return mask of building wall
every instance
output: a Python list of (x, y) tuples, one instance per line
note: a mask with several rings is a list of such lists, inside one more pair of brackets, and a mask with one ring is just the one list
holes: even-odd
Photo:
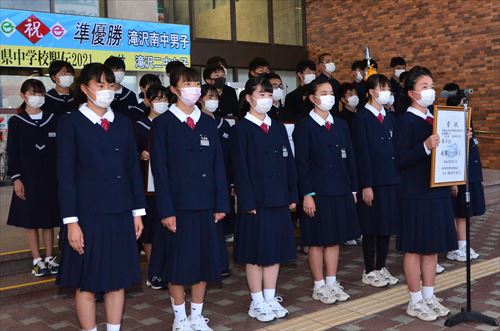
[(126, 1), (120, 0), (107, 0), (107, 13), (109, 18), (115, 18), (136, 20), (143, 21), (158, 22), (158, 4), (157, 0)]
[(369, 45), (372, 57), (379, 63), (379, 72), (391, 76), (392, 72), (389, 63), (392, 56), (403, 56), (408, 64), (408, 69), (415, 65), (424, 65), (433, 72), (436, 89), (440, 92), (444, 84), (453, 81), (464, 87), (474, 88), (474, 94), (471, 101), (475, 131), (488, 131), (488, 133), (478, 133), (480, 151), (484, 167), (500, 169), (500, 23), (500, 1), (489, 0), (455, 0), (451, 1), (437, 0), (382, 0), (378, 1), (364, 0), (353, 1), (319, 0), (306, 0), (307, 26), (307, 41), (310, 58), (316, 60), (320, 53), (327, 51), (333, 54), (337, 69), (336, 76), (341, 81), (351, 81), (350, 65), (354, 60), (364, 58), (364, 48)]

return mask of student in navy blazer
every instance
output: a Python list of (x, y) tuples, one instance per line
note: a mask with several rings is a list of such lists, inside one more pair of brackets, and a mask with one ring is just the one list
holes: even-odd
[(130, 120), (124, 116), (112, 112), (110, 105), (114, 96), (114, 75), (110, 68), (99, 63), (91, 63), (82, 68), (79, 85), (82, 103), (78, 110), (66, 115), (61, 118), (58, 130), (58, 163), (59, 195), (61, 214), (64, 223), (61, 262), (58, 284), (65, 287), (76, 288), (75, 297), (79, 321), (82, 329), (94, 331), (96, 327), (94, 293), (105, 292), (105, 302), (108, 330), (119, 330), (124, 304), (124, 289), (140, 281), (141, 275), (136, 240), (141, 234), (143, 228), (141, 216), (145, 215), (145, 203), (143, 187), (133, 130)]
[(363, 109), (357, 112), (352, 124), (352, 133), (353, 143), (356, 154), (359, 187), (358, 194), (358, 212), (362, 235), (363, 252), (365, 264), (365, 269), (362, 275), (362, 282), (375, 287), (382, 287), (388, 285), (395, 285), (399, 280), (392, 276), (386, 267), (386, 259), (388, 252), (390, 236), (396, 233), (399, 220), (397, 186), (400, 182), (399, 169), (395, 155), (394, 136), (394, 129), (397, 117), (391, 112), (387, 112), (384, 107), (390, 100), (391, 93), (389, 80), (385, 76), (378, 74), (374, 74), (367, 79), (366, 84), (368, 95), (368, 101)]
[(399, 193), (400, 199), (401, 218), (396, 246), (400, 251), (404, 252), (404, 270), (406, 282), (410, 293), (410, 300), (407, 310), (407, 314), (426, 321), (434, 321), (439, 317), (449, 315), (449, 310), (442, 305), (434, 294), (434, 286), (437, 262), (437, 254), (456, 249), (457, 245), (453, 211), (450, 187), (430, 188), (431, 166), (431, 152), (439, 143), (439, 135), (432, 134), (433, 128), (433, 117), (427, 107), (431, 106), (435, 99), (432, 75), (428, 69), (417, 66), (410, 70), (406, 79), (404, 92), (412, 103), (406, 113), (399, 118), (395, 131), (396, 147), (396, 154), (401, 174), (401, 181)]
[[(207, 115), (202, 113), (196, 105), (201, 93), (198, 73), (193, 68), (179, 67), (170, 74), (171, 92), (175, 94), (175, 103), (170, 106), (169, 111), (159, 117), (153, 122), (152, 133), (152, 167), (156, 194), (158, 215), (162, 223), (169, 230), (167, 264), (167, 279), (170, 295), (173, 299), (172, 304), (175, 317), (172, 329), (208, 329), (207, 321), (202, 315), (202, 310), (207, 282), (219, 282), (221, 278), (222, 264), (220, 242), (217, 233), (217, 223), (224, 218), (229, 209), (227, 185), (224, 167), (224, 159), (215, 121)], [(191, 316), (187, 318), (185, 307), (185, 286), (190, 286), (192, 295)]]
[(140, 93), (139, 93), (138, 97), (142, 99), (144, 99), (143, 100), (138, 106), (141, 110), (141, 111), (144, 115), (144, 117), (148, 116), (149, 114), (150, 109), (146, 106), (144, 101), (145, 96), (146, 92), (150, 86), (157, 85), (162, 85), (158, 75), (154, 74), (146, 74), (141, 77), (141, 78), (139, 82)]
[[(339, 256), (339, 244), (359, 237), (359, 231), (355, 206), (357, 185), (355, 156), (351, 143), (349, 128), (345, 121), (333, 118), (330, 112), (335, 102), (334, 91), (331, 82), (323, 76), (310, 83), (306, 100), (308, 109), (312, 109), (306, 118), (297, 125), (293, 134), (300, 195), (303, 201), (303, 208), (301, 220), (301, 233), (302, 245), (309, 247), (309, 265), (314, 282), (312, 298), (326, 304), (330, 304), (340, 301), (345, 301), (350, 297), (343, 290), (336, 278)], [(326, 268), (326, 283), (323, 271), (324, 263)]]
[(243, 106), (246, 116), (234, 126), (231, 148), (231, 160), (239, 214), (235, 239), (235, 262), (241, 264), (245, 264), (247, 279), (252, 299), (248, 315), (262, 322), (268, 322), (288, 315), (288, 311), (280, 305), (281, 300), (275, 296), (280, 263), (285, 263), (296, 259), (295, 243), (290, 213), (291, 209), (295, 208), (297, 200), (296, 173), (295, 165), (285, 125), (271, 119), (266, 113), (271, 109), (273, 88), (267, 76), (250, 78), (245, 85)]
[(50, 63), (48, 71), (50, 78), (55, 85), (53, 89), (49, 90), (46, 94), (46, 100), (42, 108), (45, 111), (53, 113), (57, 118), (66, 113), (74, 110), (74, 96), (70, 87), (73, 83), (74, 79), (74, 68), (68, 61), (56, 60)]

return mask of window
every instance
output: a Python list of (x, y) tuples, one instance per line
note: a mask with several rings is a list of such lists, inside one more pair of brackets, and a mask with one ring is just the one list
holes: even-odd
[(183, 0), (158, 0), (158, 21), (161, 22), (176, 24), (182, 24), (189, 25), (189, 1)]
[(302, 2), (301, 0), (273, 0), (273, 15), (274, 37), (274, 44), (297, 45), (303, 45), (302, 8), (301, 6)]
[(268, 0), (236, 0), (236, 27), (237, 31), (236, 33), (238, 41), (242, 41), (266, 43), (269, 43), (268, 20)]
[(57, 13), (78, 15), (91, 16), (100, 16), (100, 5), (99, 0), (53, 0), (54, 4), (54, 12)]
[(231, 40), (230, 6), (230, 0), (197, 0), (193, 2), (194, 6), (194, 36), (197, 38), (202, 38), (224, 40)]
[(50, 12), (50, 0), (40, 0), (36, 1), (30, 0), (2, 0), (0, 3), (1, 8), (13, 9), (26, 10), (29, 8), (29, 10), (45, 12)]

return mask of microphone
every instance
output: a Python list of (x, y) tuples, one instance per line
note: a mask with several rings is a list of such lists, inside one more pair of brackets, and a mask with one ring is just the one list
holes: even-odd
[(471, 88), (469, 89), (468, 89), (449, 91), (443, 90), (441, 93), (441, 97), (444, 98), (453, 97), (458, 95), (461, 96), (469, 96), (473, 94), (473, 89)]

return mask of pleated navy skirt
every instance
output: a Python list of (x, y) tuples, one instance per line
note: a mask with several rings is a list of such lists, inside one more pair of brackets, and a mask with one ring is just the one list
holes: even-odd
[(79, 215), (79, 224), (82, 230), (84, 238), (84, 254), (80, 255), (70, 247), (67, 237), (67, 227), (63, 226), (63, 243), (61, 253), (61, 259), (57, 282), (62, 287), (78, 288), (82, 291), (95, 292), (106, 292), (126, 288), (141, 282), (141, 275), (139, 255), (137, 248), (133, 218), (131, 210), (120, 214), (86, 215)]
[[(486, 211), (485, 198), (483, 184), (480, 182), (469, 182), (470, 202), (470, 217), (483, 215)], [(460, 218), (465, 218), (465, 185), (460, 185), (462, 186), (458, 186), (458, 196), (453, 198), (454, 216)]]
[(223, 265), (221, 254), (221, 242), (218, 233), (217, 225), (214, 221), (213, 210), (189, 211), (178, 210), (176, 214), (176, 233), (167, 230), (167, 244), (166, 281), (178, 285), (182, 285), (189, 286), (203, 281), (208, 282), (220, 282)]
[(154, 195), (146, 196), (146, 201), (147, 211), (146, 215), (142, 217), (144, 228), (140, 239), (143, 244), (152, 244), (154, 234), (155, 224), (160, 222), (157, 212), (156, 205), (156, 200)]
[(288, 206), (281, 207), (257, 208), (257, 215), (243, 214), (239, 214), (236, 224), (234, 254), (235, 262), (239, 264), (252, 264), (262, 266), (268, 266), (280, 263), (286, 263), (296, 260), (296, 245), (294, 235), (294, 231)]
[(220, 255), (222, 264), (222, 268), (221, 272), (229, 270), (230, 264), (229, 265), (229, 260), (225, 238), (224, 229), (224, 222), (228, 221), (229, 217), (225, 217), (225, 218), (217, 223), (217, 232), (220, 243)]
[(396, 246), (398, 250), (409, 253), (426, 254), (431, 254), (442, 253), (457, 249), (457, 241), (453, 210), (451, 198), (423, 199), (407, 199), (403, 198), (400, 202), (401, 218), (399, 232), (397, 236)]
[(312, 218), (308, 216), (302, 211), (301, 222), (301, 241), (303, 246), (334, 246), (359, 237), (360, 234), (355, 203), (352, 192), (344, 195), (326, 196), (322, 196), (318, 195), (314, 197), (316, 208), (315, 216)]
[(167, 278), (167, 261), (169, 253), (169, 243), (168, 239), (170, 235), (168, 229), (163, 226), (160, 220), (152, 224), (153, 228), (152, 248), (151, 253), (150, 262), (148, 268), (148, 277), (150, 281), (153, 281), (162, 286), (165, 287), (168, 285)]
[(399, 204), (396, 185), (388, 185), (386, 186), (380, 186), (372, 187), (374, 198), (371, 207), (364, 203), (362, 197), (362, 192), (358, 193), (358, 199), (357, 208), (360, 226), (361, 230), (361, 234), (366, 235), (389, 236), (396, 234), (400, 216), (399, 213)]

